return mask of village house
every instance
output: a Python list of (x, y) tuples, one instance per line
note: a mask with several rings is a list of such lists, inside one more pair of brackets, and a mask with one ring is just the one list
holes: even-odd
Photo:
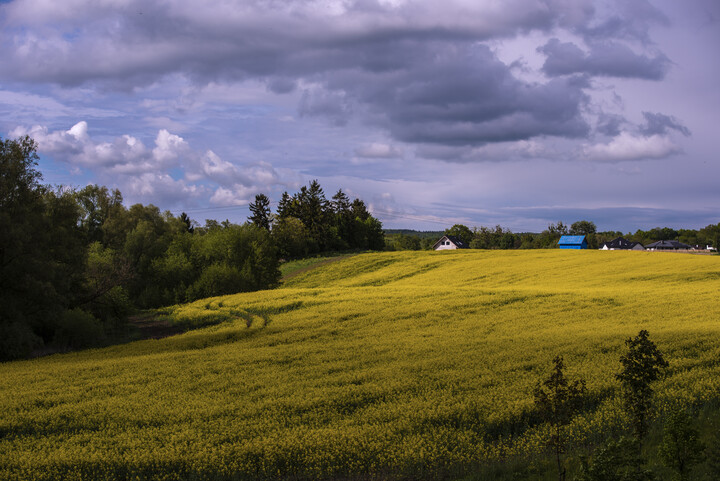
[(436, 242), (433, 247), (433, 250), (445, 250), (464, 249), (468, 249), (469, 247), (466, 243), (456, 236), (449, 235), (445, 235)]
[(626, 240), (622, 237), (619, 237), (610, 241), (603, 243), (599, 250), (645, 250), (644, 246), (640, 243)]
[(686, 244), (673, 240), (662, 240), (647, 245), (646, 248), (647, 250), (656, 251), (668, 251), (689, 250), (693, 248)]
[(586, 235), (563, 235), (558, 242), (558, 247), (561, 249), (588, 249)]

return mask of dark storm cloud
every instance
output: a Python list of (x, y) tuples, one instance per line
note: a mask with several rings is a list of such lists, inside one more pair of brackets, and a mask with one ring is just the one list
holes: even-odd
[[(504, 2), (471, 2), (460, 0), (437, 2), (414, 2), (375, 0), (339, 0), (204, 2), (169, 0), (161, 3), (136, 0), (117, 0), (109, 3), (75, 0), (73, 10), (51, 0), (18, 0), (3, 8), (1, 41), (9, 47), (0, 53), (4, 67), (0, 79), (130, 91), (178, 74), (201, 86), (219, 82), (263, 81), (269, 91), (282, 95), (300, 89), (299, 115), (325, 117), (337, 126), (347, 125), (351, 116), (384, 129), (395, 140), (418, 144), (456, 147), (525, 140), (546, 136), (582, 138), (592, 131), (585, 117), (591, 76), (633, 77), (656, 80), (664, 77), (670, 62), (660, 52), (653, 56), (638, 54), (612, 37), (642, 39), (649, 23), (656, 20), (648, 3), (640, 0), (621, 2), (620, 14), (607, 18), (598, 16), (595, 2), (588, 0), (508, 0)], [(543, 70), (552, 78), (545, 82), (522, 79), (483, 42), (511, 38), (530, 32), (554, 33), (561, 29), (592, 38), (587, 54), (574, 44), (552, 40), (539, 50), (548, 57)], [(632, 16), (647, 13), (638, 20)]]
[(4, 43), (11, 47), (3, 54), (5, 62), (15, 68), (5, 70), (5, 75), (21, 80), (76, 85), (97, 82), (108, 82), (115, 85), (147, 83), (170, 73), (182, 72), (202, 82), (220, 78), (240, 79), (281, 74), (301, 76), (358, 65), (372, 71), (395, 68), (402, 59), (392, 54), (392, 44), (406, 40), (421, 41), (439, 39), (474, 41), (515, 35), (519, 32), (550, 29), (557, 25), (583, 23), (591, 9), (587, 0), (568, 4), (561, 0), (547, 0), (529, 3), (523, 0), (509, 0), (501, 7), (481, 2), (474, 4), (461, 1), (405, 3), (393, 6), (387, 2), (368, 0), (346, 1), (278, 1), (246, 0), (239, 3), (215, 1), (199, 2), (172, 0), (160, 3), (137, 0), (120, 0), (108, 3), (76, 1), (72, 7), (46, 0), (18, 0), (3, 8)]
[(626, 45), (614, 42), (605, 42), (592, 45), (587, 54), (575, 44), (570, 42), (561, 42), (556, 37), (537, 50), (548, 56), (543, 66), (543, 70), (547, 75), (554, 76), (584, 73), (595, 76), (601, 76), (635, 78), (651, 80), (660, 80), (664, 78), (670, 66), (670, 61), (665, 55), (661, 54), (651, 57), (635, 53)]
[(582, 77), (572, 77), (552, 80), (544, 84), (524, 82), (514, 76), (507, 65), (498, 60), (492, 51), (484, 45), (433, 42), (406, 44), (402, 56), (404, 64), (403, 68), (377, 74), (365, 71), (351, 70), (331, 73), (327, 76), (325, 84), (328, 89), (342, 91), (370, 112), (370, 117), (388, 129), (395, 138), (406, 142), (451, 145), (470, 145), (526, 139), (543, 135), (566, 137), (581, 137), (587, 134), (589, 127), (582, 116), (582, 110), (587, 98), (583, 90), (588, 84)]

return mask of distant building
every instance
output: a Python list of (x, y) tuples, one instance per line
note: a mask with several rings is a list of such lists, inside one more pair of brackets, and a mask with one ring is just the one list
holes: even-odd
[(585, 235), (563, 235), (558, 242), (558, 247), (561, 249), (587, 249), (587, 241)]
[(434, 244), (433, 250), (445, 250), (464, 249), (468, 249), (469, 247), (466, 243), (456, 236), (449, 235), (445, 235)]
[(655, 251), (656, 250), (665, 251), (688, 250), (692, 249), (692, 247), (686, 244), (673, 240), (664, 240), (652, 243), (646, 246), (646, 249)]
[(641, 243), (637, 242), (629, 241), (621, 237), (616, 238), (611, 241), (603, 243), (599, 250), (646, 250)]

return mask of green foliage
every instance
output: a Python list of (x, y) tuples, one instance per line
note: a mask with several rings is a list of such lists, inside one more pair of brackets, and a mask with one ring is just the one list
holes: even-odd
[(257, 227), (269, 230), (270, 228), (270, 217), (271, 211), (269, 207), (270, 201), (266, 195), (262, 194), (256, 194), (254, 202), (249, 203), (249, 209), (252, 215), (248, 219), (251, 223)]
[(521, 241), (520, 236), (516, 236), (509, 230), (498, 225), (493, 228), (481, 227), (474, 230), (472, 239), (470, 243), (470, 248), (483, 249), (511, 249), (519, 246)]
[(458, 237), (461, 240), (468, 245), (473, 239), (473, 233), (470, 228), (464, 225), (460, 224), (455, 224), (450, 228), (445, 230), (445, 235), (450, 235)]
[(537, 384), (533, 392), (535, 405), (542, 419), (550, 425), (551, 433), (548, 444), (555, 453), (559, 480), (564, 481), (566, 474), (566, 469), (563, 463), (562, 456), (566, 449), (566, 440), (564, 434), (564, 429), (580, 409), (587, 391), (584, 380), (569, 381), (564, 374), (564, 364), (562, 356), (557, 356), (553, 359), (554, 369), (547, 379)]
[(36, 169), (37, 159), (35, 144), (29, 137), (15, 140), (0, 140), (0, 251), (0, 302), (3, 312), (0, 322), (3, 331), (14, 340), (6, 341), (0, 354), (0, 360), (15, 358), (40, 343), (52, 341), (60, 312), (73, 304), (81, 287), (84, 258), (83, 237), (78, 221), (79, 210), (70, 191), (55, 191), (40, 185), (41, 175)]
[(78, 308), (64, 312), (60, 318), (53, 342), (57, 346), (69, 348), (83, 348), (97, 345), (104, 339), (104, 330), (102, 324), (91, 314)]
[(273, 225), (272, 234), (275, 243), (278, 247), (280, 257), (287, 259), (299, 258), (307, 256), (310, 252), (314, 252), (317, 250), (316, 246), (309, 237), (306, 229), (303, 223), (297, 218), (288, 216), (280, 219)]
[(706, 451), (707, 455), (707, 463), (712, 479), (720, 479), (720, 430), (716, 429), (714, 432)]
[(632, 421), (632, 427), (637, 438), (642, 441), (647, 429), (647, 419), (649, 415), (652, 401), (653, 389), (650, 384), (659, 379), (663, 369), (667, 368), (669, 364), (653, 342), (649, 340), (649, 334), (647, 330), (641, 330), (637, 337), (627, 339), (625, 343), (628, 348), (628, 352), (622, 355), (620, 359), (622, 370), (615, 377), (622, 383), (624, 405)]
[(638, 439), (623, 437), (616, 440), (610, 440), (595, 452), (591, 460), (585, 458), (581, 459), (581, 465), (580, 472), (577, 478), (578, 481), (651, 481), (655, 479), (653, 472), (644, 466), (644, 461), (640, 454), (640, 445)]
[(595, 234), (597, 231), (596, 227), (594, 223), (590, 221), (582, 220), (573, 223), (570, 227), (569, 233), (573, 235), (586, 235)]
[(369, 214), (363, 201), (357, 198), (351, 202), (345, 193), (339, 190), (333, 197), (331, 202), (326, 199), (323, 190), (317, 180), (313, 180), (308, 186), (303, 186), (300, 191), (292, 196), (284, 192), (279, 202), (273, 228), (273, 237), (283, 258), (296, 258), (311, 254), (333, 250), (359, 249), (364, 250), (381, 250), (386, 246), (381, 222)]
[(677, 472), (681, 481), (688, 480), (692, 467), (704, 459), (703, 451), (705, 447), (698, 437), (698, 432), (692, 425), (692, 419), (686, 410), (675, 408), (668, 413), (665, 422), (662, 441), (658, 450), (658, 454), (663, 464)]
[(29, 356), (34, 350), (43, 346), (43, 340), (33, 332), (31, 326), (17, 319), (13, 320), (5, 318), (0, 323), (0, 360), (8, 360), (24, 358)]

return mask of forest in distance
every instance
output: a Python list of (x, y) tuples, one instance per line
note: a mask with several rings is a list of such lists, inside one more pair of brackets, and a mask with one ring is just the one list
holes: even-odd
[(555, 248), (561, 235), (585, 235), (590, 249), (600, 248), (602, 244), (621, 236), (629, 241), (647, 245), (653, 242), (667, 240), (676, 240), (692, 246), (697, 245), (703, 247), (709, 246), (716, 247), (720, 244), (720, 224), (709, 225), (701, 229), (676, 229), (668, 227), (658, 227), (647, 230), (638, 229), (634, 232), (624, 233), (620, 231), (598, 231), (594, 222), (583, 220), (567, 225), (560, 221), (550, 224), (547, 229), (539, 233), (529, 232), (514, 233), (510, 229), (497, 225), (493, 227), (475, 227), (471, 228), (461, 224), (456, 224), (443, 231), (418, 231), (407, 229), (385, 229), (386, 250), (424, 250), (431, 249), (435, 242), (443, 235), (453, 235), (458, 237), (473, 249), (522, 249)]

